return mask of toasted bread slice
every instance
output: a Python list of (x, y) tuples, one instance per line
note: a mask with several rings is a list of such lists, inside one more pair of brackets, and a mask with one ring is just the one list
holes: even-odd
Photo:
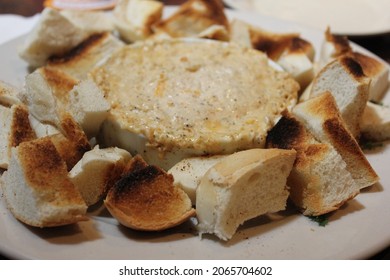
[(86, 220), (86, 212), (87, 208), (79, 192), (69, 179), (65, 162), (63, 161), (49, 138), (42, 138), (35, 140), (21, 143), (20, 145), (12, 150), (12, 155), (8, 170), (3, 176), (2, 181), (3, 192), (9, 209), (16, 218), (26, 224), (36, 227), (50, 227), (70, 224)]
[[(44, 9), (38, 22), (31, 32), (30, 32), (19, 53), (20, 56), (29, 63), (29, 65), (36, 68), (44, 65), (49, 57), (56, 55), (61, 55), (67, 52), (79, 44), (93, 34), (108, 31), (107, 26), (104, 24), (100, 26), (101, 21), (90, 22), (84, 25), (80, 23), (86, 20), (76, 20), (73, 18), (56, 10), (49, 8)], [(83, 16), (87, 17), (85, 12)]]
[[(369, 97), (369, 93), (370, 79), (365, 76), (362, 68), (358, 62), (348, 55), (344, 55), (331, 62), (318, 73), (314, 79), (311, 89), (310, 97), (317, 96), (327, 91), (328, 91), (334, 96), (335, 100), (347, 127), (354, 137), (358, 137), (360, 133), (360, 122)], [(337, 83), (333, 82), (337, 80)]]
[(361, 134), (363, 139), (370, 141), (379, 142), (383, 141), (390, 140), (390, 108), (386, 106), (380, 105), (370, 102), (368, 102), (364, 112), (363, 117), (361, 123)]
[(292, 111), (293, 115), (305, 126), (316, 139), (322, 143), (327, 143), (333, 146), (347, 164), (347, 169), (351, 174), (357, 185), (360, 189), (370, 186), (378, 182), (379, 178), (366, 158), (356, 140), (346, 127), (337, 106), (335, 99), (331, 93), (326, 92), (299, 104), (294, 107)]
[(286, 186), (286, 181), (295, 160), (296, 152), (292, 150), (272, 149), (252, 149), (233, 154), (223, 159), (209, 169), (202, 179), (196, 191), (196, 207), (197, 217), (199, 222), (198, 227), (200, 234), (211, 233), (223, 240), (231, 239), (239, 226), (248, 220), (267, 213), (276, 212), (285, 209), (287, 200), (289, 193)]
[(11, 107), (12, 105), (21, 103), (21, 102), (18, 96), (19, 96), (19, 94), (20, 90), (2, 81), (0, 81), (0, 105), (2, 106)]
[(224, 7), (221, 0), (189, 0), (180, 6), (174, 14), (167, 18), (157, 23), (153, 28), (156, 33), (165, 33), (172, 37), (198, 37), (199, 34), (208, 28), (214, 25), (219, 25), (223, 26), (229, 31), (229, 23), (224, 11)]
[(114, 18), (114, 23), (116, 28), (119, 32), (121, 38), (127, 42), (133, 42), (146, 39), (153, 34), (152, 26), (162, 19), (163, 5), (160, 1), (150, 0), (119, 0), (113, 12)]
[(225, 26), (221, 25), (212, 25), (203, 31), (199, 33), (197, 37), (207, 39), (222, 41), (229, 41), (230, 39), (229, 32)]
[(72, 169), (69, 173), (69, 177), (72, 182), (78, 189), (87, 205), (88, 206), (95, 204), (102, 198), (120, 177), (127, 163), (131, 159), (131, 155), (127, 151), (117, 148), (109, 148), (101, 149), (96, 145), (94, 149), (85, 153), (82, 158)]
[(184, 159), (177, 163), (172, 168), (168, 170), (168, 173), (173, 175), (174, 180), (174, 184), (184, 190), (190, 198), (193, 205), (197, 204), (196, 203), (196, 190), (202, 178), (207, 171), (214, 165), (226, 156), (221, 155), (212, 156), (194, 157)]
[(60, 70), (77, 80), (86, 79), (89, 72), (96, 66), (101, 64), (113, 53), (125, 44), (110, 33), (106, 32), (104, 33), (100, 33), (94, 34), (84, 40), (72, 48), (67, 52), (57, 56), (53, 56), (48, 60), (47, 67)]
[(11, 157), (11, 151), (12, 147), (16, 147), (23, 142), (32, 140), (36, 138), (36, 135), (30, 124), (29, 118), (29, 114), (28, 110), (26, 106), (22, 104), (15, 104), (11, 108), (0, 106), (1, 125), (0, 136), (0, 168), (7, 169), (9, 161)]
[[(141, 164), (132, 163), (133, 171), (126, 174), (110, 189), (104, 202), (110, 213), (123, 225), (133, 229), (145, 231), (159, 231), (173, 227), (182, 223), (191, 217), (195, 215), (195, 211), (191, 206), (191, 201), (184, 191), (173, 185), (173, 176), (168, 174), (161, 169), (155, 166), (151, 166), (141, 167), (145, 164), (141, 160)], [(138, 161), (141, 157), (136, 157), (132, 160)]]
[(267, 137), (267, 148), (294, 149), (298, 153), (293, 168), (287, 180), (287, 184), (290, 188), (290, 197), (294, 204), (301, 210), (304, 215), (313, 216), (321, 215), (336, 210), (347, 201), (356, 196), (360, 191), (360, 189), (347, 169), (346, 163), (332, 145), (318, 142), (306, 129), (303, 124), (286, 111), (284, 115), (269, 133)]

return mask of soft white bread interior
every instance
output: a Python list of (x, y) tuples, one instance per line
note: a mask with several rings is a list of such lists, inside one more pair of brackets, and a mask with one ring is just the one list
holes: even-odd
[(87, 205), (88, 206), (95, 204), (101, 199), (120, 177), (127, 163), (131, 158), (130, 152), (114, 147), (110, 148), (100, 149), (99, 146), (95, 146), (91, 151), (87, 151), (79, 162), (73, 167), (69, 173), (69, 177), (72, 182), (78, 189)]
[(10, 107), (15, 104), (21, 103), (21, 102), (18, 96), (20, 91), (20, 90), (13, 86), (6, 83), (2, 81), (0, 81), (0, 105), (3, 106)]
[(38, 22), (34, 27), (19, 51), (19, 55), (33, 67), (39, 67), (44, 65), (50, 56), (63, 54), (79, 44), (91, 35), (97, 32), (102, 32), (107, 31), (106, 25), (102, 25), (102, 29), (98, 28), (100, 23), (99, 21), (92, 24), (88, 24), (84, 25), (80, 24), (81, 20), (75, 20), (54, 9), (48, 8), (44, 9)]
[(42, 138), (35, 140), (22, 143), (17, 147), (12, 149), (12, 155), (8, 170), (2, 177), (2, 186), (5, 199), (9, 209), (16, 218), (26, 224), (36, 227), (50, 227), (70, 224), (85, 220), (87, 207), (78, 190), (71, 182), (68, 177), (68, 173), (65, 162), (62, 160), (55, 147), (49, 138)]
[(224, 11), (224, 7), (221, 0), (190, 0), (178, 7), (177, 11), (167, 18), (160, 21), (156, 24), (153, 27), (154, 32), (167, 34), (171, 37), (198, 37), (200, 33), (205, 31), (208, 28), (214, 25), (219, 25), (224, 26), (229, 31), (229, 23)]
[(99, 87), (95, 83), (92, 79), (87, 79), (82, 81), (73, 88), (69, 93), (69, 103), (67, 106), (68, 110), (74, 118), (80, 125), (89, 139), (96, 136), (98, 133), (101, 125), (108, 115), (110, 109), (110, 105), (104, 97), (103, 93)]
[(169, 169), (168, 173), (172, 175), (174, 179), (174, 185), (179, 187), (184, 190), (191, 200), (193, 206), (196, 204), (196, 190), (202, 178), (207, 171), (214, 165), (219, 161), (226, 156), (218, 156), (213, 156), (205, 157), (207, 156), (197, 157), (192, 157), (184, 159), (179, 162)]
[(335, 100), (332, 94), (328, 92), (324, 93), (299, 104), (294, 107), (292, 111), (293, 114), (319, 142), (332, 145), (341, 156), (347, 165), (346, 169), (350, 172), (358, 187), (360, 189), (370, 186), (378, 182), (379, 178), (366, 158), (356, 140), (346, 127), (339, 111)]
[(310, 132), (308, 132), (304, 125), (295, 118), (290, 113), (285, 112), (283, 116), (267, 135), (267, 148), (294, 149), (297, 153), (296, 160), (293, 168), (287, 180), (287, 184), (290, 188), (290, 198), (304, 215), (313, 216), (321, 215), (337, 209), (347, 201), (351, 199), (359, 193), (360, 189), (353, 179), (350, 173), (347, 169), (346, 163), (331, 144), (318, 142)]
[(124, 46), (123, 42), (109, 32), (93, 34), (65, 53), (50, 58), (47, 63), (47, 67), (59, 70), (62, 72), (67, 74), (77, 80), (82, 80), (87, 78), (90, 71), (95, 67), (103, 63), (117, 50)]
[[(110, 189), (104, 202), (105, 205), (111, 214), (123, 225), (133, 229), (145, 231), (159, 231), (173, 227), (182, 223), (195, 215), (195, 210), (192, 208), (191, 201), (185, 192), (181, 188), (173, 186), (173, 176), (155, 166), (147, 165), (138, 155), (129, 162), (132, 166), (126, 174)], [(133, 161), (141, 161), (139, 164)]]
[(7, 169), (10, 160), (12, 147), (16, 147), (23, 142), (32, 140), (36, 138), (36, 134), (30, 124), (29, 117), (29, 113), (27, 107), (23, 104), (15, 104), (11, 108), (0, 106), (0, 114), (1, 118), (0, 123), (0, 168)]
[(196, 191), (196, 207), (197, 217), (199, 222), (197, 226), (200, 234), (211, 233), (223, 240), (231, 239), (239, 226), (248, 220), (267, 213), (276, 212), (285, 209), (287, 200), (289, 193), (286, 185), (286, 181), (295, 160), (296, 152), (292, 150), (266, 149), (253, 149), (235, 153), (226, 157), (209, 169), (202, 179)]
[(122, 39), (128, 42), (133, 42), (146, 39), (153, 34), (152, 26), (162, 19), (163, 6), (164, 6), (162, 2), (153, 0), (119, 0), (113, 12), (115, 26), (119, 33)]
[(368, 102), (364, 112), (362, 120), (360, 125), (361, 127), (361, 135), (363, 139), (370, 141), (379, 142), (383, 141), (390, 140), (390, 108), (386, 106), (377, 104), (370, 102)]
[(35, 133), (37, 138), (40, 138), (56, 134), (59, 134), (60, 132), (57, 128), (57, 127), (51, 124), (42, 123), (32, 115), (30, 113), (29, 116), (28, 116), (30, 124)]
[(61, 15), (65, 17), (76, 26), (83, 30), (84, 30), (90, 34), (100, 33), (105, 32), (110, 32), (114, 30), (114, 26), (112, 18), (109, 13), (102, 11), (89, 10), (85, 11), (86, 10), (68, 9), (62, 9), (60, 12)]
[(360, 122), (369, 97), (369, 91), (370, 79), (365, 76), (362, 68), (356, 60), (349, 56), (346, 55), (339, 57), (324, 67), (316, 76), (311, 87), (310, 97), (315, 97), (327, 91), (331, 93), (335, 99), (343, 119), (347, 127), (354, 137), (358, 137), (360, 133)]

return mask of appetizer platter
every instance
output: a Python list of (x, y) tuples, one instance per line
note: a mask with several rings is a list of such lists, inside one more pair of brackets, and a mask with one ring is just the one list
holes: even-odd
[[(210, 24), (207, 12), (199, 7), (204, 1), (192, 0), (180, 7), (149, 7), (154, 17), (154, 28), (128, 28), (126, 15), (114, 9), (115, 24), (101, 20), (76, 40), (79, 31), (69, 32), (70, 41), (52, 43), (39, 32), (15, 39), (0, 46), (2, 61), (0, 76), (3, 88), (22, 89), (17, 95), (1, 96), (2, 105), (18, 116), (30, 115), (28, 127), (15, 141), (19, 141), (2, 163), (2, 195), (0, 199), (0, 251), (11, 258), (32, 259), (366, 259), (390, 244), (390, 226), (385, 222), (390, 212), (389, 175), (386, 171), (390, 154), (385, 117), (377, 124), (381, 131), (373, 129), (373, 120), (367, 116), (368, 99), (373, 112), (382, 112), (390, 102), (388, 65), (371, 53), (343, 38), (345, 55), (336, 56), (339, 39), (328, 30), (315, 30), (293, 23), (243, 11), (212, 10), (218, 24)], [(88, 16), (67, 11), (44, 10), (42, 18), (76, 22), (76, 28), (88, 21)], [(40, 190), (42, 186), (55, 190), (56, 199), (72, 202), (66, 208), (45, 202), (41, 197), (54, 197), (50, 192), (25, 197), (26, 189)], [(338, 103), (338, 88), (366, 96), (365, 100), (353, 100), (365, 106), (343, 106)], [(207, 28), (199, 27), (201, 32), (182, 20), (180, 12), (195, 7), (197, 22), (207, 22)], [(369, 80), (361, 70), (366, 58), (381, 66), (373, 78)], [(265, 87), (269, 95), (255, 106), (244, 99), (256, 97), (255, 91)], [(123, 95), (129, 83), (143, 89), (136, 99), (128, 99)], [(361, 135), (373, 140), (374, 148), (361, 150), (356, 140)], [(186, 98), (168, 95), (171, 81), (186, 94)], [(192, 75), (202, 91), (187, 91), (188, 75)], [(339, 87), (322, 82), (335, 74), (342, 80)], [(337, 127), (338, 133), (319, 129), (312, 121)], [(304, 198), (298, 189), (318, 193), (318, 200)], [(273, 48), (263, 49), (260, 38), (273, 38)], [(321, 183), (316, 187), (310, 187), (313, 176), (319, 176)], [(221, 121), (217, 123), (211, 114), (219, 109)], [(349, 117), (366, 113), (365, 122)], [(264, 78), (265, 83), (245, 79), (252, 76)], [(230, 76), (227, 88), (220, 88), (219, 80), (225, 81)], [(56, 78), (62, 80), (61, 86), (49, 87)], [(141, 94), (151, 89), (152, 102)], [(50, 166), (52, 174), (41, 168), (44, 162)], [(325, 226), (313, 220), (313, 216), (325, 220)], [(64, 100), (58, 97), (63, 91), (70, 92)], [(284, 133), (288, 128), (300, 141)], [(122, 112), (130, 106), (134, 106), (134, 113)], [(228, 187), (228, 192), (219, 191), (220, 184)], [(282, 99), (274, 94), (281, 89), (284, 94)], [(140, 196), (148, 192), (152, 193), (153, 199)], [(134, 71), (129, 78), (124, 66)], [(202, 107), (194, 106), (200, 95)], [(229, 113), (235, 113), (236, 122), (230, 119)], [(192, 116), (180, 119), (193, 109)], [(27, 169), (36, 166), (33, 176)], [(327, 104), (326, 115), (322, 110), (322, 104)], [(70, 50), (67, 56), (58, 55)], [(211, 72), (215, 79), (208, 81)], [(317, 161), (314, 155), (324, 157)], [(87, 55), (79, 59), (84, 50)]]

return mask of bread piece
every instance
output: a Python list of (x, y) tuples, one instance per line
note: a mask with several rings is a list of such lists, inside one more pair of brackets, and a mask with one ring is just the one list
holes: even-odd
[(80, 194), (73, 184), (69, 180), (65, 162), (61, 158), (56, 149), (49, 138), (42, 138), (35, 140), (22, 143), (16, 148), (12, 149), (12, 155), (8, 170), (3, 176), (2, 181), (3, 192), (9, 209), (16, 218), (26, 224), (36, 227), (52, 227), (70, 224), (86, 220), (86, 212), (87, 208)]
[(321, 68), (335, 59), (341, 56), (346, 55), (350, 56), (354, 59), (361, 65), (364, 75), (372, 79), (371, 80), (369, 91), (369, 100), (377, 102), (381, 101), (389, 85), (389, 67), (384, 63), (375, 58), (353, 50), (346, 36), (335, 35), (331, 33), (329, 27), (325, 34), (325, 40), (322, 45), (321, 52), (320, 61), (319, 63)]
[(358, 137), (360, 132), (359, 124), (369, 97), (369, 91), (370, 79), (365, 76), (362, 68), (356, 60), (347, 55), (338, 58), (323, 68), (317, 75), (313, 81), (311, 89), (310, 97), (317, 96), (327, 91), (331, 93), (335, 99), (343, 119), (347, 127), (354, 137)]
[(326, 92), (316, 97), (308, 100), (295, 106), (292, 111), (293, 115), (305, 126), (316, 139), (322, 143), (327, 143), (333, 146), (347, 164), (347, 169), (351, 174), (359, 189), (365, 188), (374, 184), (379, 180), (378, 176), (375, 172), (366, 158), (356, 140), (346, 127), (338, 109), (336, 102), (331, 93)]
[(384, 96), (389, 86), (389, 66), (375, 58), (358, 52), (354, 52), (349, 56), (352, 56), (361, 66), (363, 70), (364, 75), (371, 79), (369, 90), (369, 100), (376, 102), (380, 102)]
[(92, 205), (98, 202), (108, 191), (120, 177), (127, 162), (131, 159), (131, 155), (127, 151), (117, 148), (110, 148), (100, 149), (99, 146), (95, 146), (94, 149), (85, 153), (80, 161), (73, 167), (69, 173), (69, 177), (72, 182), (78, 189), (87, 205), (88, 206)]
[(252, 149), (233, 154), (223, 159), (206, 172), (196, 191), (196, 210), (199, 223), (197, 226), (201, 235), (205, 233), (211, 233), (223, 240), (231, 239), (239, 226), (248, 220), (267, 213), (276, 212), (285, 209), (287, 200), (289, 193), (286, 186), (286, 180), (292, 168), (296, 156), (296, 152), (292, 150), (266, 149)]
[(93, 34), (105, 32), (111, 32), (114, 30), (114, 26), (111, 15), (103, 11), (89, 10), (66, 9), (62, 9), (60, 12), (61, 15), (65, 17), (70, 21), (76, 26), (83, 30), (86, 30), (89, 34)]
[(319, 67), (321, 68), (323, 67), (335, 59), (341, 56), (353, 52), (348, 39), (346, 36), (332, 34), (329, 26), (326, 30), (323, 43), (322, 42), (319, 61)]
[(110, 109), (110, 105), (104, 97), (103, 93), (99, 87), (94, 83), (92, 79), (87, 79), (82, 81), (73, 88), (69, 93), (69, 104), (67, 104), (68, 111), (80, 125), (87, 137), (89, 139), (96, 136), (98, 133), (101, 125), (108, 115)]
[(2, 81), (0, 81), (0, 106), (2, 106), (11, 107), (12, 105), (21, 103), (21, 102), (18, 96), (19, 94), (19, 89), (16, 88)]
[[(184, 191), (173, 185), (173, 177), (156, 166), (150, 166), (142, 167), (143, 163), (141, 160), (140, 165), (133, 163), (133, 166), (139, 166), (131, 172), (126, 174), (110, 189), (104, 202), (110, 213), (123, 225), (133, 229), (145, 231), (158, 231), (170, 228), (180, 224), (195, 215), (195, 211), (191, 206), (191, 201)], [(136, 157), (132, 160), (138, 161), (140, 157)]]
[(174, 179), (174, 185), (184, 190), (191, 200), (193, 206), (196, 204), (196, 190), (202, 178), (207, 171), (214, 165), (226, 156), (215, 155), (217, 156), (201, 157), (193, 157), (182, 160), (176, 164), (170, 169), (169, 168), (168, 173), (172, 175)]
[(19, 52), (19, 55), (33, 67), (36, 68), (44, 65), (49, 57), (56, 55), (61, 55), (72, 49), (94, 33), (107, 31), (105, 27), (101, 28), (97, 28), (100, 22), (94, 22), (94, 24), (80, 25), (80, 21), (74, 20), (58, 11), (50, 8), (45, 8), (42, 13), (38, 22), (30, 33)]
[(126, 42), (133, 42), (146, 39), (153, 33), (152, 26), (156, 23), (161, 20), (162, 16), (163, 6), (164, 6), (162, 2), (151, 0), (119, 0), (113, 12), (114, 18), (114, 24), (120, 35)]
[(16, 147), (23, 142), (32, 140), (36, 138), (36, 135), (30, 124), (29, 119), (29, 115), (28, 110), (26, 106), (22, 104), (15, 104), (11, 108), (0, 106), (1, 125), (0, 136), (0, 168), (8, 169), (8, 165), (11, 155), (11, 151), (12, 147)]
[(69, 113), (63, 113), (60, 117), (59, 127), (58, 128), (61, 133), (52, 135), (51, 134), (50, 138), (55, 147), (62, 158), (66, 163), (68, 171), (72, 169), (83, 156), (85, 152), (91, 150), (90, 144), (84, 132), (79, 125), (73, 118)]
[(386, 106), (380, 105), (370, 102), (368, 102), (364, 112), (362, 120), (360, 125), (361, 127), (361, 135), (363, 139), (370, 141), (379, 142), (383, 141), (390, 140), (390, 108)]
[(111, 34), (106, 32), (104, 33), (98, 33), (90, 36), (73, 48), (69, 49), (69, 51), (56, 56), (53, 56), (48, 60), (47, 67), (59, 70), (67, 74), (77, 80), (82, 80), (87, 78), (90, 71), (95, 67), (101, 64), (117, 50), (125, 44)]
[(224, 11), (224, 7), (221, 0), (189, 0), (180, 6), (174, 14), (167, 18), (157, 23), (153, 28), (156, 33), (166, 33), (173, 38), (180, 37), (198, 37), (199, 34), (208, 28), (214, 25), (222, 25), (229, 31), (229, 23)]
[(360, 187), (356, 184), (347, 168), (346, 164), (338, 152), (329, 143), (321, 143), (316, 140), (297, 119), (287, 112), (284, 115), (269, 133), (267, 137), (267, 148), (292, 149), (296, 150), (297, 154), (294, 166), (287, 180), (287, 184), (290, 188), (290, 197), (293, 202), (300, 210), (304, 215), (313, 216), (321, 215), (337, 209), (347, 201), (356, 196), (360, 191)]

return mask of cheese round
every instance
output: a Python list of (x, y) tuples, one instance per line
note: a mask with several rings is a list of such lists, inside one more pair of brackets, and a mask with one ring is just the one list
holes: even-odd
[(198, 39), (194, 40), (178, 39), (149, 42), (125, 46), (102, 65), (91, 73), (94, 80), (103, 91), (111, 106), (110, 116), (103, 125), (102, 134), (103, 142), (107, 145), (115, 145), (141, 155), (151, 164), (156, 164), (165, 169), (169, 168), (183, 158), (194, 155), (215, 154), (226, 154), (241, 150), (264, 146), (266, 135), (282, 111), (296, 104), (299, 86), (287, 73), (276, 70), (269, 65), (266, 55), (256, 50), (241, 47), (230, 43)]

